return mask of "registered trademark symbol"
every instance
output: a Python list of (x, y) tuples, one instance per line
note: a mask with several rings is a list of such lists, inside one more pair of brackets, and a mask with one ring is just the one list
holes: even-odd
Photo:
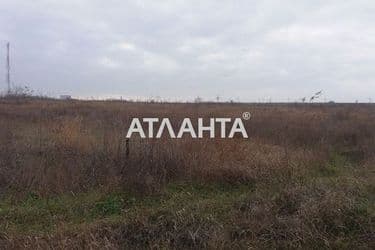
[(242, 115), (242, 116), (244, 120), (248, 120), (252, 117), (251, 116), (250, 112), (244, 112)]

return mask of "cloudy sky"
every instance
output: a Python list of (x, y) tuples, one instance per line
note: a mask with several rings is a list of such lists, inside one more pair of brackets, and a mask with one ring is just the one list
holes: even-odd
[(208, 0), (132, 0), (59, 0), (0, 0), (0, 58), (1, 89), (5, 88), (5, 41), (11, 41), (12, 79), (13, 85), (26, 85), (40, 93), (51, 95), (69, 94), (76, 97), (159, 97), (170, 100), (185, 100), (200, 96), (207, 100), (220, 96), (221, 100), (262, 101), (293, 101), (323, 90), (325, 100), (369, 102), (369, 98), (375, 99), (375, 1), (371, 0)]

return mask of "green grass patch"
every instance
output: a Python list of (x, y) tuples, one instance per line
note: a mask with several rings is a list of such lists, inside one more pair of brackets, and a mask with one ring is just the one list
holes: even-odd
[(64, 195), (53, 198), (40, 198), (32, 193), (23, 200), (13, 204), (10, 200), (3, 200), (0, 204), (0, 228), (2, 231), (25, 232), (50, 232), (56, 229), (62, 224), (74, 225), (93, 222), (97, 220), (116, 218), (120, 218), (124, 219), (144, 213), (149, 213), (166, 210), (175, 211), (186, 209), (203, 214), (213, 214), (219, 217), (225, 216), (227, 208), (237, 199), (242, 196), (246, 195), (254, 189), (252, 186), (245, 185), (233, 186), (217, 184), (170, 184), (163, 194), (143, 197), (126, 193), (116, 193), (106, 194), (98, 191), (94, 191), (77, 195)]

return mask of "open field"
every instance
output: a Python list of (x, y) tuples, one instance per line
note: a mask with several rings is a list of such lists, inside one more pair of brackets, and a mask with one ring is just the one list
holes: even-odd
[[(216, 249), (239, 248), (297, 248), (330, 249), (354, 248), (373, 249), (375, 244), (375, 104), (222, 104), (216, 103), (178, 104), (84, 101), (62, 101), (30, 99), (12, 100), (0, 98), (0, 249), (37, 248), (72, 249), (133, 249), (154, 248), (159, 249), (212, 248)], [(216, 139), (145, 139), (131, 138), (128, 144), (124, 138), (132, 117), (167, 117), (177, 125), (185, 116), (194, 119), (201, 117), (241, 117), (245, 111), (251, 112), (252, 119), (244, 122), (250, 138)]]

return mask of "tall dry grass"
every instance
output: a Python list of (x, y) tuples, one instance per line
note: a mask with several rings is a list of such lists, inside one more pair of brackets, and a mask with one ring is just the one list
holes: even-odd
[[(356, 104), (350, 105), (287, 105), (207, 104), (174, 104), (107, 102), (66, 102), (46, 100), (16, 101), (2, 100), (0, 107), (0, 141), (0, 190), (4, 193), (13, 191), (19, 194), (34, 192), (40, 195), (50, 195), (67, 192), (79, 192), (95, 187), (109, 189), (126, 188), (148, 193), (161, 191), (165, 185), (172, 181), (222, 181), (230, 183), (252, 182), (284, 181), (304, 174), (317, 168), (324, 168), (333, 153), (338, 153), (359, 164), (364, 164), (374, 159), (375, 133), (375, 110), (373, 106)], [(194, 140), (187, 138), (176, 140), (165, 138), (159, 140), (131, 138), (127, 144), (125, 134), (132, 117), (169, 117), (177, 128), (183, 118), (187, 116), (193, 119), (200, 117), (240, 117), (245, 110), (252, 112), (252, 119), (244, 123), (251, 138), (217, 139), (204, 139)]]
[[(38, 197), (37, 202), (29, 208), (17, 205), (0, 212), (0, 225), (7, 232), (0, 232), (0, 248), (13, 249), (27, 248), (46, 249), (142, 249), (146, 248), (191, 249), (214, 248), (259, 249), (292, 248), (331, 249), (354, 248), (373, 249), (374, 238), (373, 193), (375, 154), (375, 106), (362, 104), (297, 104), (281, 105), (261, 104), (171, 104), (149, 103), (59, 101), (47, 100), (8, 99), (0, 101), (0, 195), (13, 198)], [(184, 117), (195, 119), (199, 117), (240, 117), (244, 111), (252, 112), (252, 120), (244, 122), (250, 138), (216, 139), (143, 139), (137, 138), (125, 139), (126, 130), (133, 117), (169, 117), (177, 128)], [(133, 206), (135, 213), (128, 215), (129, 201), (120, 201), (121, 218), (114, 222), (98, 220), (91, 224), (84, 222), (69, 230), (71, 212), (66, 206), (74, 205), (80, 217), (86, 208), (70, 202), (60, 211), (61, 203), (49, 204), (49, 197), (69, 193), (75, 194), (93, 189), (110, 194), (120, 189), (143, 194), (168, 193), (155, 204), (148, 201)], [(47, 217), (56, 225), (56, 231), (33, 235), (10, 231), (9, 224), (28, 227), (41, 222), (33, 217), (41, 214)], [(191, 183), (192, 189), (172, 191), (164, 187), (177, 182)], [(203, 183), (211, 183), (214, 188), (193, 189)]]

